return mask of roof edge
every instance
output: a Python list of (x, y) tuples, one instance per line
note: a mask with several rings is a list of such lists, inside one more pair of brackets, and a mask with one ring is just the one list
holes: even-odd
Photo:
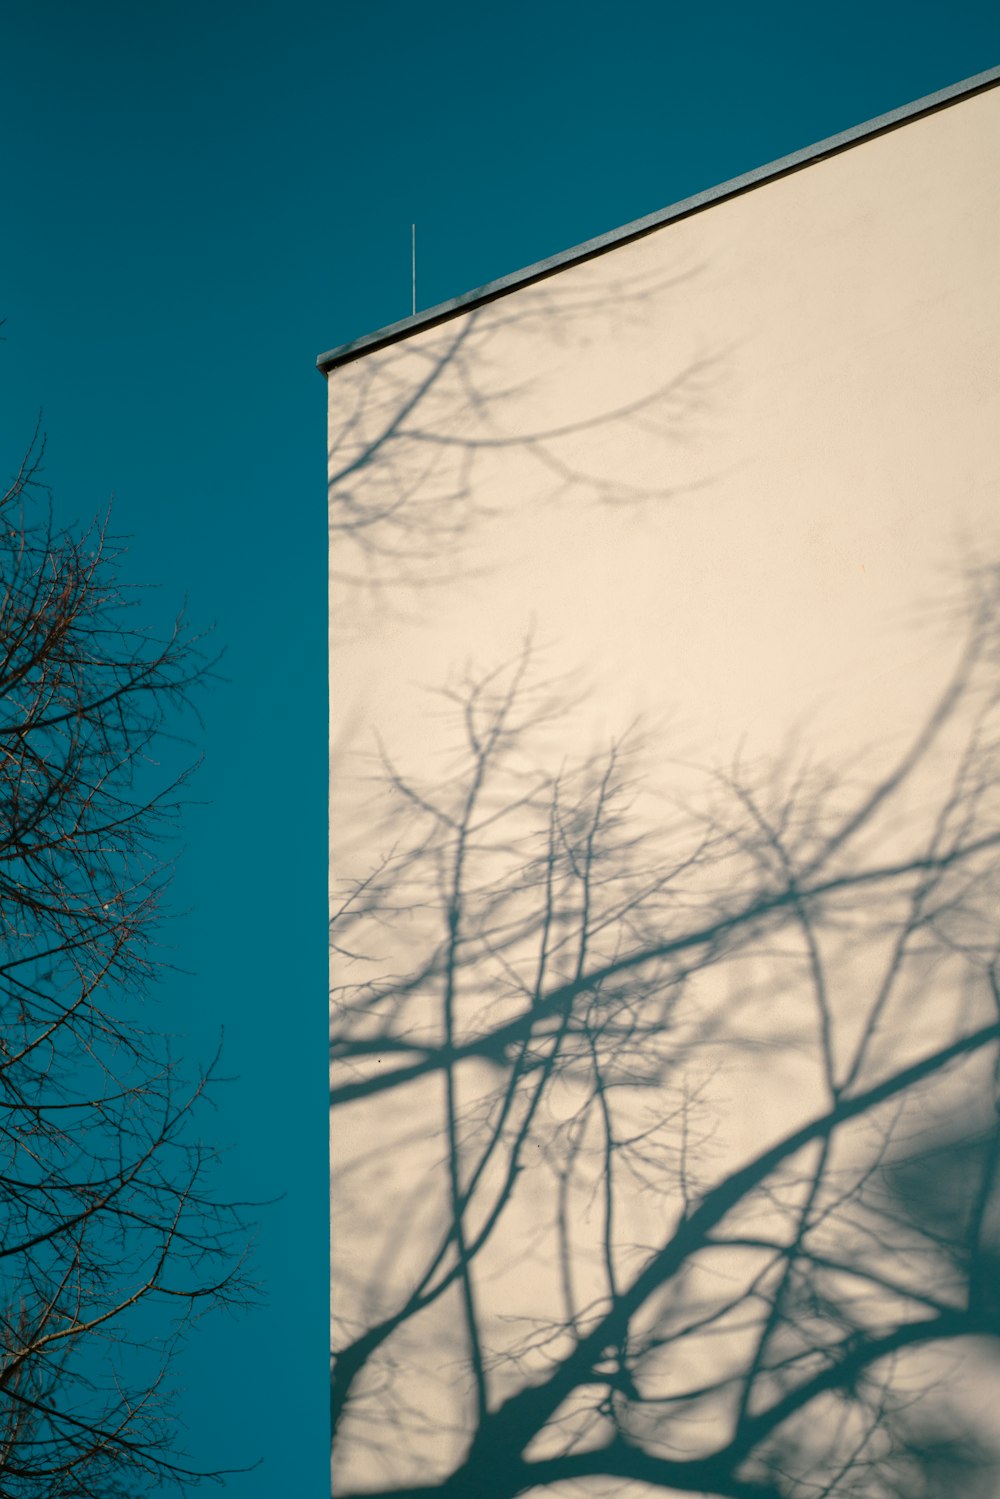
[(547, 277), (563, 269), (582, 262), (637, 239), (657, 229), (785, 175), (997, 85), (1000, 81), (999, 65), (780, 158), (583, 243), (323, 353), (315, 361), (322, 375), (375, 351)]

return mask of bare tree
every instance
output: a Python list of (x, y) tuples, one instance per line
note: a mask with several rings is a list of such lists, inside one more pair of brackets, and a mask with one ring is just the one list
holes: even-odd
[(412, 778), (384, 758), (373, 866), (345, 880), (333, 925), (334, 1360), (332, 1377), (333, 1481), (339, 1494), (509, 1496), (549, 1488), (586, 1494), (661, 1491), (748, 1499), (992, 1494), (996, 1457), (961, 1392), (963, 1359), (992, 1370), (1000, 1336), (998, 1142), (993, 1076), (999, 1034), (996, 906), (1000, 857), (996, 576), (985, 569), (971, 581), (955, 674), (893, 763), (870, 772), (797, 760), (711, 775), (698, 795), (672, 803), (654, 769), (667, 747), (628, 734), (606, 754), (568, 763), (558, 744), (559, 690), (537, 685), (529, 657), (448, 687), (457, 744), (438, 782)]
[(170, 871), (168, 843), (184, 776), (156, 784), (169, 731), (212, 666), (180, 618), (164, 641), (143, 626), (142, 601), (119, 579), (115, 549), (101, 523), (85, 531), (57, 529), (39, 473), (42, 445), (36, 440), (0, 503), (0, 900), (3, 1026), (0, 1038), (0, 1209), (0, 1493), (13, 1499), (78, 1499), (147, 1492), (172, 1479), (182, 1488), (198, 1478), (179, 1451), (168, 1376), (171, 1354), (186, 1323), (203, 1308), (241, 1302), (248, 1293), (240, 1259), (247, 1235), (238, 1209), (216, 1202), (208, 1182), (213, 1156), (191, 1121), (211, 1073), (186, 1078), (151, 1014), (147, 991), (160, 966), (155, 945), (162, 892)]

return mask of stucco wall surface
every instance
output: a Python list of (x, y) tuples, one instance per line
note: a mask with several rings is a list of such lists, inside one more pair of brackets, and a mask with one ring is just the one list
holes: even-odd
[[(900, 1494), (920, 1464), (899, 1391), (924, 1398), (946, 1365), (953, 1395), (932, 1418), (984, 1427), (969, 1388), (990, 1389), (992, 1344), (980, 1325), (871, 1367), (884, 1403), (819, 1387), (783, 1420), (748, 1425), (836, 1361), (843, 1336), (878, 1338), (927, 1310), (926, 1293), (960, 1302), (955, 1254), (905, 1193), (917, 1158), (986, 1199), (992, 1041), (892, 1093), (893, 1106), (843, 1114), (845, 1102), (993, 1022), (997, 568), (1000, 561), (1000, 194), (1000, 92), (994, 88), (333, 370), (330, 399), (333, 1341), (342, 1354), (334, 1490), (397, 1493), (460, 1473), (471, 1486), (492, 1440), (497, 1495), (516, 1491), (520, 1461), (566, 1492), (682, 1491)], [(833, 1122), (731, 1202), (673, 1269), (658, 1259), (696, 1207), (766, 1149), (825, 1111)], [(519, 1395), (552, 1386), (553, 1408)]]

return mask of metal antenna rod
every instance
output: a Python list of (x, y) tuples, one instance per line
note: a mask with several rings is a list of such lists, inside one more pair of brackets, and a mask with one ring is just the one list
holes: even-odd
[(412, 314), (415, 316), (417, 308), (416, 297), (416, 247), (415, 224), (411, 224), (411, 257), (412, 279)]

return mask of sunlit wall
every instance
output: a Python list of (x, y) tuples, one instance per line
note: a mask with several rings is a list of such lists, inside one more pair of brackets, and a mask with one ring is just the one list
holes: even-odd
[[(438, 1483), (463, 1464), (479, 1420), (549, 1374), (709, 1186), (820, 1108), (991, 1019), (983, 906), (964, 884), (960, 918), (936, 920), (934, 960), (905, 970), (891, 952), (914, 910), (914, 870), (930, 849), (995, 825), (989, 774), (992, 580), (1000, 555), (999, 92), (991, 88), (890, 129), (330, 370), (330, 431), (333, 1295), (335, 1347), (356, 1349), (373, 1327), (391, 1327), (358, 1356), (334, 1451), (335, 1490), (385, 1492)], [(642, 1401), (579, 1381), (526, 1451), (552, 1462), (622, 1439), (656, 1456), (712, 1453), (738, 1430), (734, 1385), (767, 1377), (757, 1304), (778, 1304), (764, 1270), (732, 1248), (702, 1257), (635, 1313), (628, 1344)], [(718, 1314), (714, 1342), (685, 1337), (684, 1382), (714, 1387), (695, 1412), (653, 1347), (668, 1293), (691, 1320), (724, 1280), (744, 1322)], [(550, 1009), (526, 1044), (524, 1016), (549, 993), (604, 965), (604, 985), (640, 1028), (601, 1031), (599, 984)], [(791, 908), (796, 884), (842, 883), (846, 897), (782, 929), (744, 913), (775, 890)], [(953, 1126), (957, 1081), (920, 1104), (942, 1139)], [(689, 946), (635, 968), (629, 994), (615, 963), (689, 935)], [(798, 1159), (787, 1202), (834, 1191)], [(735, 1207), (744, 1238), (779, 1208), (761, 1198)], [(908, 1159), (928, 1141), (900, 1123), (885, 1159)], [(982, 1376), (990, 1360), (980, 1341), (953, 1366)], [(983, 1053), (960, 1086), (981, 1088), (993, 1058)], [(905, 868), (905, 900), (877, 872)], [(837, 1169), (869, 1148), (846, 1140)]]

